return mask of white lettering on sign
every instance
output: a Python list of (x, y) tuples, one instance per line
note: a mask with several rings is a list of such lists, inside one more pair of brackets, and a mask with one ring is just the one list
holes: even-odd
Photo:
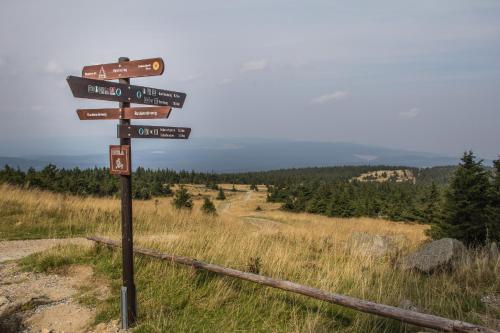
[(151, 64), (149, 63), (147, 64), (139, 64), (138, 67), (139, 68), (143, 69), (148, 71), (151, 70)]
[(87, 112), (86, 115), (88, 117), (106, 117), (107, 115), (106, 113), (94, 112)]
[(88, 85), (88, 93), (106, 95), (110, 95), (114, 96), (115, 95), (119, 96), (121, 95), (121, 91), (119, 88), (113, 87), (107, 87)]
[(115, 73), (127, 73), (128, 71), (128, 69), (126, 68), (113, 68), (112, 72)]
[(91, 72), (84, 72), (83, 75), (84, 77), (89, 76), (96, 76), (97, 74), (97, 72), (95, 71)]

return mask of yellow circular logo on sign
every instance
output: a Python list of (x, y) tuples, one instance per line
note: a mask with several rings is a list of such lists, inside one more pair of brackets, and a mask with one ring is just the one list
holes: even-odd
[(156, 61), (154, 61), (152, 66), (154, 70), (158, 70), (160, 67), (160, 63)]

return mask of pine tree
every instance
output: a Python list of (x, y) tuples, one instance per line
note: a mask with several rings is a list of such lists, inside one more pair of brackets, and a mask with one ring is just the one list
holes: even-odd
[(226, 198), (224, 191), (222, 188), (220, 188), (218, 194), (216, 198), (218, 200), (225, 200)]
[(422, 222), (432, 225), (439, 223), (440, 215), (440, 195), (436, 185), (433, 181), (427, 195), (425, 196), (423, 204), (422, 212), (421, 216)]
[(180, 209), (184, 208), (191, 209), (193, 205), (191, 196), (187, 190), (184, 186), (181, 186), (175, 193), (173, 201), (173, 204), (175, 208)]
[(488, 210), (489, 219), (487, 227), (488, 233), (488, 241), (500, 241), (500, 159), (493, 162), (494, 166), (494, 172), (491, 189), (491, 193), (490, 197), (491, 199), (490, 206)]
[(201, 208), (202, 212), (206, 214), (212, 215), (216, 215), (216, 210), (215, 206), (209, 197), (205, 197), (204, 200), (204, 202)]
[(429, 233), (432, 238), (436, 239), (444, 237), (449, 237), (458, 239), (469, 245), (483, 244), (487, 241), (488, 233), (488, 221), (489, 217), (487, 213), (490, 201), (491, 187), (489, 180), (489, 175), (482, 165), (482, 161), (477, 161), (471, 150), (464, 153), (459, 166), (456, 170), (445, 196), (445, 200), (443, 210), (443, 219), (431, 227)]

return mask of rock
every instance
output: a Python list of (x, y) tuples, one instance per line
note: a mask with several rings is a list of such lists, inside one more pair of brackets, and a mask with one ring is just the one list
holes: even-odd
[(437, 270), (444, 269), (453, 269), (457, 267), (467, 254), (466, 248), (463, 243), (455, 239), (449, 238), (445, 238), (426, 244), (415, 252), (401, 259), (400, 264), (399, 262), (401, 268), (407, 270), (417, 270), (424, 273), (431, 273)]
[(493, 308), (496, 309), (500, 310), (500, 294), (489, 294), (482, 297), (481, 298), (481, 302), (482, 302), (488, 306)]
[(494, 242), (493, 241), (490, 245), (489, 250), (489, 256), (490, 260), (496, 261), (498, 260), (500, 256), (500, 252), (496, 243)]
[(371, 256), (376, 258), (380, 258), (388, 255), (392, 255), (397, 253), (398, 249), (398, 245), (402, 240), (391, 236), (375, 235), (360, 232), (356, 232), (351, 234), (349, 245), (353, 248), (359, 251), (363, 254), (367, 256)]
[(408, 310), (419, 312), (420, 312), (419, 308), (413, 304), (410, 300), (404, 299), (399, 303), (398, 307), (403, 309)]
[(8, 298), (4, 296), (0, 296), (0, 307), (4, 305), (9, 303), (9, 299)]

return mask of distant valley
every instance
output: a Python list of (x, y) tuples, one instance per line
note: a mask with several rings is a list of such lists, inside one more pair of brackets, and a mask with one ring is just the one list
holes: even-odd
[[(349, 165), (381, 165), (421, 167), (458, 164), (459, 156), (452, 157), (422, 152), (416, 152), (372, 146), (348, 143), (313, 142), (261, 139), (216, 139), (212, 138), (202, 139), (198, 138), (190, 140), (189, 144), (166, 143), (162, 149), (140, 145), (135, 148), (132, 155), (133, 167), (180, 169), (210, 172), (240, 172), (292, 168)], [(7, 164), (14, 167), (19, 167), (24, 170), (30, 167), (41, 168), (50, 163), (65, 168), (87, 168), (108, 166), (108, 159), (107, 152), (104, 148), (102, 154), (61, 155), (37, 155), (9, 157), (0, 155), (0, 166)]]

